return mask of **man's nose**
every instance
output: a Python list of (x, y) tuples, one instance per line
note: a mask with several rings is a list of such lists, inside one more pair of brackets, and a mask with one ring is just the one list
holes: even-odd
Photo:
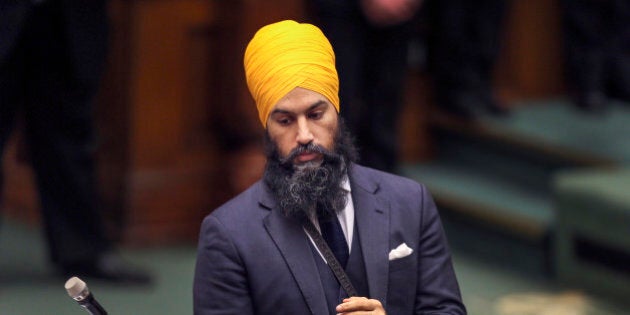
[(298, 126), (297, 139), (296, 139), (299, 144), (307, 144), (313, 141), (314, 137), (306, 120), (307, 119), (298, 119)]

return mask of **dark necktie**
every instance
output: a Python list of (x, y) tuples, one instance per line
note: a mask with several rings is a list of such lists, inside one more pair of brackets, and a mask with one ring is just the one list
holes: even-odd
[(349, 248), (345, 237), (339, 221), (335, 215), (334, 217), (330, 218), (323, 218), (319, 217), (319, 221), (321, 233), (324, 239), (339, 262), (344, 269), (348, 261), (349, 253)]

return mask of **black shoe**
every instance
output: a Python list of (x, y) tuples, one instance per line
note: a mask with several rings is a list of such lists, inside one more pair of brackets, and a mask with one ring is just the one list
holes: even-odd
[(510, 115), (510, 112), (506, 105), (502, 103), (496, 98), (492, 94), (489, 90), (485, 92), (480, 92), (478, 96), (480, 100), (481, 105), (486, 113), (492, 116), (497, 117), (506, 117)]
[(441, 97), (438, 106), (439, 107), (454, 117), (468, 121), (474, 121), (483, 116), (485, 112), (484, 108), (485, 106), (473, 93), (453, 92), (451, 94)]
[(574, 98), (574, 102), (576, 107), (581, 110), (587, 113), (598, 114), (605, 112), (607, 108), (607, 99), (603, 92), (594, 90), (581, 93)]
[(616, 99), (627, 104), (630, 104), (630, 59), (624, 56), (618, 55), (611, 59), (610, 62), (611, 63), (609, 71), (610, 73), (609, 81), (607, 91), (607, 95), (611, 98)]
[(137, 267), (125, 262), (118, 256), (111, 253), (103, 254), (99, 259), (88, 263), (68, 264), (61, 266), (61, 273), (67, 278), (74, 276), (81, 278), (88, 278), (95, 279), (117, 283), (146, 285), (151, 284), (152, 278), (147, 272)]
[(442, 102), (440, 106), (449, 113), (459, 118), (470, 121), (474, 121), (484, 116), (504, 117), (509, 115), (508, 109), (500, 104), (491, 94), (478, 91), (469, 91), (467, 92), (455, 92), (447, 96), (442, 98)]

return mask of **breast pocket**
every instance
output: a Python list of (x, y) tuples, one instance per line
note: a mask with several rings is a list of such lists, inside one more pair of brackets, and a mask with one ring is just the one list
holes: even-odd
[(406, 270), (412, 271), (415, 270), (416, 266), (416, 262), (417, 262), (415, 253), (410, 255), (402, 258), (401, 258), (393, 260), (389, 262), (389, 269), (390, 273)]
[(417, 257), (415, 253), (408, 256), (395, 260), (389, 261), (389, 271), (387, 303), (388, 307), (388, 313), (395, 314), (409, 314), (413, 313), (413, 307), (415, 298), (418, 274), (417, 267)]

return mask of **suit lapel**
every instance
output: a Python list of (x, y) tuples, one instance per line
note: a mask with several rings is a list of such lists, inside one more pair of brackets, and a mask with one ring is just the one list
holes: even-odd
[[(299, 287), (311, 313), (314, 314), (329, 314), (326, 301), (323, 287), (319, 278), (319, 273), (310, 248), (309, 240), (301, 226), (295, 221), (287, 218), (277, 209), (272, 208), (269, 214), (264, 220), (264, 226), (271, 237), (282, 254), (293, 276)], [(263, 199), (262, 204), (275, 204), (269, 196)]]
[(355, 217), (360, 237), (361, 246), (365, 262), (366, 271), (371, 298), (379, 300), (385, 308), (388, 288), (388, 276), (389, 224), (389, 205), (376, 196), (378, 185), (372, 180), (365, 177), (359, 168), (355, 164), (352, 168), (350, 179), (352, 187), (352, 194), (355, 212)]

